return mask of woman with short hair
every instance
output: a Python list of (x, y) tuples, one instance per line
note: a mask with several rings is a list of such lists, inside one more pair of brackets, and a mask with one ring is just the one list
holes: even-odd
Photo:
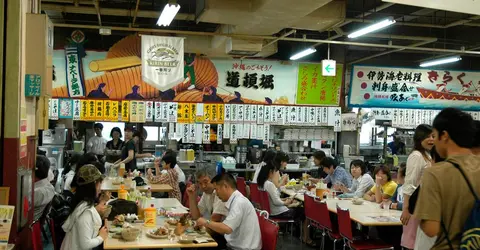
[(339, 195), (339, 198), (359, 198), (363, 197), (365, 193), (373, 187), (374, 183), (373, 179), (370, 175), (366, 173), (367, 170), (364, 162), (360, 160), (353, 160), (350, 165), (350, 171), (353, 177), (351, 189), (341, 185), (341, 191), (345, 193)]

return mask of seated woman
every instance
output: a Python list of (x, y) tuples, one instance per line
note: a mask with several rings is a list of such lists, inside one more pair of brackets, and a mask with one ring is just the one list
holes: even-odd
[(366, 192), (371, 189), (374, 184), (372, 177), (366, 173), (366, 167), (364, 162), (360, 160), (353, 160), (350, 165), (350, 169), (353, 179), (351, 188), (348, 188), (343, 185), (340, 186), (340, 191), (345, 192), (337, 197), (341, 198), (359, 198), (363, 197)]
[(374, 172), (376, 179), (375, 185), (364, 195), (364, 199), (372, 202), (381, 203), (385, 199), (390, 199), (394, 194), (397, 187), (397, 183), (395, 183), (392, 179), (389, 166), (382, 165), (375, 168)]
[[(147, 177), (151, 184), (155, 184), (157, 183), (162, 184), (166, 184), (170, 185), (173, 189), (173, 191), (169, 192), (168, 197), (171, 198), (175, 198), (181, 202), (181, 193), (178, 182), (178, 174), (175, 169), (176, 161), (176, 157), (171, 154), (167, 154), (160, 160), (159, 158), (155, 159), (154, 163), (155, 169), (155, 175), (153, 175), (152, 170), (148, 168)], [(163, 167), (163, 172), (160, 168), (160, 161)]]
[[(257, 180), (258, 188), (263, 191), (267, 192), (269, 197), (270, 211), (270, 215), (272, 218), (276, 218), (293, 219), (297, 221), (305, 221), (304, 210), (303, 208), (289, 208), (286, 206), (292, 204), (293, 199), (289, 198), (283, 199), (280, 198), (280, 193), (273, 181), (276, 175), (278, 175), (280, 165), (275, 165), (277, 164), (271, 162), (267, 162), (261, 169), (258, 175)], [(304, 234), (304, 242), (311, 245), (313, 244), (313, 241), (310, 239), (308, 234)], [(304, 222), (303, 226), (303, 230), (307, 229), (308, 224)]]

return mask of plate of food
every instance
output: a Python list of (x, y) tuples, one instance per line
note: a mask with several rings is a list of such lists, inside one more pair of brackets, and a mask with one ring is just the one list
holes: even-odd
[(164, 227), (160, 227), (156, 229), (154, 229), (147, 231), (147, 236), (152, 237), (150, 238), (160, 239), (164, 239), (168, 238), (169, 232), (170, 231), (166, 228)]
[(180, 221), (174, 218), (169, 218), (165, 221), (170, 225), (176, 226), (179, 222)]

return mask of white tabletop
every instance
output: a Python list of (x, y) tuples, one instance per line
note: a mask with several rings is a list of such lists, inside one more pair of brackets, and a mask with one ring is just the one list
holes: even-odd
[[(402, 225), (401, 220), (400, 222), (401, 211), (389, 209), (390, 210), (381, 209), (379, 204), (374, 202), (366, 201), (361, 205), (354, 205), (351, 200), (341, 200), (337, 198), (329, 198), (324, 200), (326, 200), (328, 208), (330, 212), (337, 213), (337, 205), (341, 208), (349, 210), (351, 219), (364, 226), (398, 226)], [(295, 199), (302, 201), (304, 201), (304, 193), (298, 193), (292, 189), (281, 188), (282, 192), (290, 196), (295, 196)]]
[[(121, 239), (112, 238), (110, 233), (108, 239), (104, 243), (104, 249), (141, 249), (164, 248), (197, 248), (212, 247), (216, 247), (219, 245), (215, 242), (211, 242), (199, 244), (192, 243), (188, 244), (182, 244), (177, 242), (179, 237), (178, 236), (171, 239), (153, 239), (146, 235), (149, 230), (155, 229), (151, 227), (146, 227), (141, 224), (133, 224), (133, 226), (142, 230), (140, 236), (134, 241), (125, 241)], [(187, 233), (187, 235), (195, 236), (198, 239), (212, 239), (208, 233), (202, 235), (195, 233)], [(164, 217), (157, 217), (157, 226), (164, 225)], [(111, 222), (109, 222), (110, 227)]]

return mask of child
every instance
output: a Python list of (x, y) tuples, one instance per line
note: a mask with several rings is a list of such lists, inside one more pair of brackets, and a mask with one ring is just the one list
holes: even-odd
[(397, 183), (398, 185), (396, 190), (394, 194), (391, 198), (390, 208), (392, 209), (399, 210), (401, 211), (403, 207), (403, 198), (402, 185), (404, 184), (405, 180), (406, 168), (406, 164), (402, 163), (398, 171), (397, 179)]

